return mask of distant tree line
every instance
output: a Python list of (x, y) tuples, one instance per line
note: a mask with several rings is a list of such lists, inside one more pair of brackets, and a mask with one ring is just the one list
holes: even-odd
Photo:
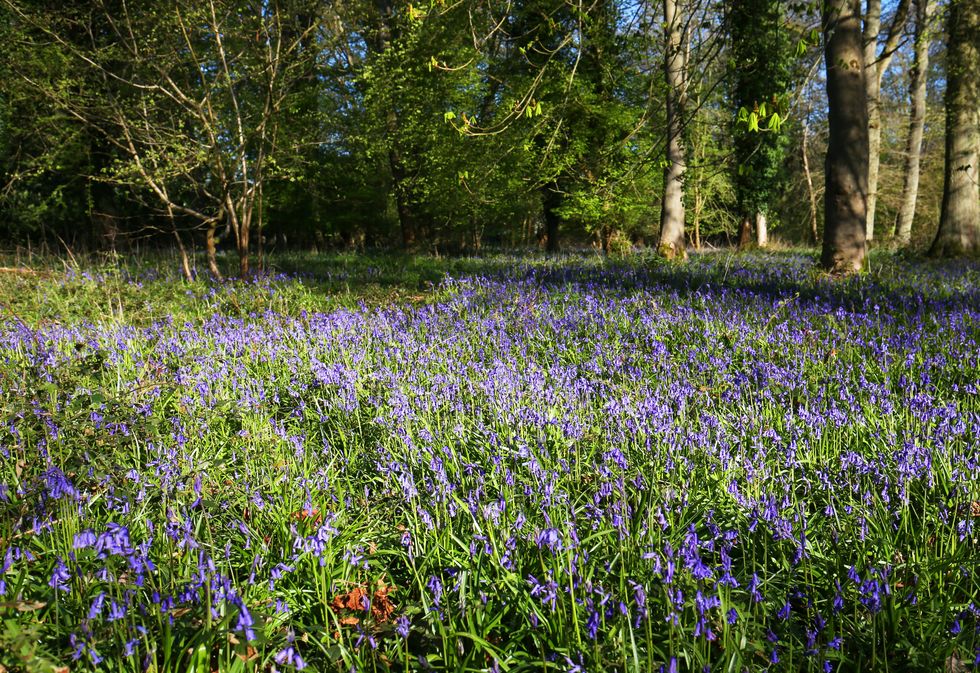
[(236, 252), (241, 274), (248, 274), (270, 249), (286, 247), (349, 248), (382, 247), (466, 253), (485, 245), (547, 248), (591, 244), (605, 252), (642, 243), (674, 258), (708, 243), (766, 247), (773, 235), (787, 241), (823, 244), (823, 266), (840, 272), (861, 268), (869, 241), (947, 255), (976, 254), (980, 248), (978, 192), (980, 3), (967, 0), (826, 0), (814, 2), (783, 0), (424, 0), (418, 3), (395, 0), (87, 0), (69, 3), (40, 0), (0, 0), (0, 235), (11, 244), (125, 247), (140, 241), (204, 252), (215, 275), (219, 249)]

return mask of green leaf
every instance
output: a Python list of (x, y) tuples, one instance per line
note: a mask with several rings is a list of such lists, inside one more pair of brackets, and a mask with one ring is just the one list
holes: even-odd
[(755, 112), (751, 112), (748, 118), (748, 130), (751, 132), (759, 132), (759, 120), (758, 116)]
[(782, 123), (782, 119), (777, 112), (773, 112), (768, 121), (768, 128), (772, 131), (778, 133), (780, 130)]

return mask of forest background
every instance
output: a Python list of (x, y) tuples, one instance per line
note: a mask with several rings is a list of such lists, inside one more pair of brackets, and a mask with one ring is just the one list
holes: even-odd
[[(965, 85), (976, 146), (976, 63), (951, 75), (946, 56), (952, 39), (975, 57), (978, 31), (972, 2), (925, 0), (823, 2), (679, 0), (650, 3), (627, 0), (436, 0), (417, 4), (392, 0), (172, 0), (59, 2), (2, 0), (0, 11), (0, 234), (7, 244), (59, 250), (176, 246), (186, 257), (205, 250), (214, 274), (221, 249), (237, 252), (238, 270), (245, 274), (275, 248), (403, 248), (414, 252), (464, 253), (492, 247), (594, 246), (605, 253), (650, 244), (669, 256), (708, 245), (816, 244), (825, 237), (825, 160), (829, 139), (828, 68), (831, 39), (856, 26), (863, 53), (860, 134), (867, 146), (864, 238), (871, 243), (925, 252), (935, 240), (942, 210), (948, 80)], [(959, 252), (971, 252), (979, 237), (973, 232)], [(976, 229), (976, 203), (967, 218)]]

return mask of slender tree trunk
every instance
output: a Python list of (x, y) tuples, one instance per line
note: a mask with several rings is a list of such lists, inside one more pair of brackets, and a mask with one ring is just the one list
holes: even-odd
[(685, 217), (683, 194), (683, 181), (686, 165), (686, 159), (682, 140), (683, 122), (686, 94), (686, 34), (684, 28), (685, 22), (677, 0), (664, 0), (666, 49), (665, 64), (665, 73), (667, 85), (667, 166), (664, 172), (664, 190), (661, 210), (659, 252), (667, 258), (687, 258), (684, 227)]
[(206, 252), (209, 271), (215, 279), (220, 280), (223, 278), (217, 263), (216, 254), (216, 246), (215, 237), (218, 221), (216, 218), (210, 222), (206, 234)]
[(250, 245), (248, 227), (244, 226), (242, 231), (238, 247), (239, 261), (239, 275), (244, 278), (250, 275), (250, 268), (249, 247)]
[[(417, 229), (408, 197), (406, 183), (408, 174), (399, 140), (400, 122), (395, 103), (397, 96), (397, 88), (390, 88), (385, 111), (385, 129), (388, 145), (387, 158), (392, 192), (395, 202), (403, 248), (410, 251), (415, 249), (417, 238)], [(374, 0), (374, 5), (377, 12), (376, 23), (365, 38), (370, 56), (374, 58), (380, 57), (399, 41), (400, 34), (396, 14), (396, 0)]]
[(817, 211), (816, 198), (809, 161), (808, 152), (808, 145), (809, 129), (807, 120), (808, 114), (804, 116), (802, 143), (802, 162), (803, 170), (807, 186), (807, 192), (810, 206), (809, 221), (809, 231), (813, 244), (818, 244)]
[(414, 249), (416, 244), (416, 229), (411, 208), (408, 202), (408, 196), (406, 192), (406, 178), (407, 174), (401, 154), (397, 147), (398, 123), (397, 113), (393, 110), (388, 110), (386, 124), (389, 136), (390, 148), (388, 152), (388, 158), (393, 190), (402, 238), (403, 249), (410, 251)]
[(557, 211), (561, 201), (559, 189), (556, 182), (553, 182), (544, 187), (542, 196), (543, 216), (545, 221), (546, 233), (546, 250), (551, 253), (557, 253), (560, 249), (560, 217)]
[(173, 232), (178, 246), (178, 250), (180, 257), (182, 274), (187, 281), (189, 282), (193, 281), (193, 273), (190, 264), (188, 254), (181, 237), (176, 228), (175, 227)]
[(909, 128), (905, 153), (903, 191), (903, 200), (896, 219), (895, 233), (897, 246), (906, 247), (910, 243), (917, 199), (920, 170), (921, 149), (926, 111), (927, 79), (930, 41), (928, 27), (935, 0), (914, 0), (916, 16), (913, 61), (910, 77), (910, 103)]
[[(705, 155), (707, 142), (703, 128), (704, 124), (700, 119), (694, 125), (695, 140), (692, 149), (696, 166), (691, 184), (692, 190), (693, 211), (692, 216), (692, 243), (695, 250), (701, 250), (701, 224), (706, 198), (704, 193)], [(695, 108), (700, 109), (701, 105), (695, 102)]]
[(236, 210), (232, 207), (230, 211), (231, 222), (235, 223), (232, 228), (236, 238), (236, 248), (239, 259), (239, 273), (240, 277), (244, 278), (248, 276), (250, 272), (249, 250), (250, 244), (249, 234), (250, 224), (247, 218), (239, 218)]
[(829, 136), (825, 167), (826, 180), (824, 242), (821, 262), (824, 268), (835, 273), (848, 273), (862, 270), (866, 254), (866, 218), (867, 212), (869, 148), (868, 133), (868, 112), (861, 30), (861, 0), (824, 0), (825, 57), (829, 114)]
[(764, 248), (768, 246), (768, 238), (767, 217), (765, 213), (759, 212), (755, 212), (755, 220), (757, 239), (757, 246), (760, 248)]
[(868, 107), (868, 136), (869, 146), (868, 191), (866, 219), (866, 238), (870, 241), (874, 236), (878, 178), (880, 166), (881, 132), (880, 89), (883, 76), (889, 65), (900, 38), (907, 17), (909, 0), (900, 0), (883, 48), (879, 54), (878, 41), (881, 30), (881, 0), (868, 0), (864, 19), (863, 42), (866, 73), (865, 82)]
[(868, 187), (866, 221), (866, 239), (873, 240), (877, 197), (877, 186), (880, 163), (881, 129), (880, 98), (880, 79), (878, 75), (877, 56), (877, 42), (880, 30), (881, 8), (881, 0), (868, 0), (864, 24), (864, 59), (866, 68), (865, 79), (868, 110), (868, 138), (869, 148)]
[(752, 223), (750, 218), (747, 215), (742, 217), (739, 227), (738, 246), (739, 251), (747, 249), (751, 246), (752, 238)]
[(604, 256), (609, 256), (610, 250), (612, 231), (612, 227), (602, 226), (599, 232), (601, 250)]
[(948, 23), (946, 114), (946, 151), (943, 200), (938, 233), (930, 251), (931, 255), (944, 257), (980, 254), (980, 172), (977, 167), (980, 162), (980, 4), (973, 0), (950, 0)]
[(701, 250), (701, 244), (700, 227), (704, 204), (704, 199), (699, 187), (698, 192), (695, 196), (695, 204), (693, 216), (693, 223), (692, 242), (695, 250)]
[(265, 239), (263, 231), (264, 219), (264, 211), (262, 182), (256, 187), (256, 204), (255, 202), (256, 213), (255, 226), (258, 269), (260, 273), (265, 272)]
[(167, 208), (168, 219), (178, 247), (178, 252), (180, 257), (182, 274), (189, 283), (193, 280), (193, 274), (191, 269), (187, 251), (185, 247), (176, 224), (173, 208), (168, 205)]

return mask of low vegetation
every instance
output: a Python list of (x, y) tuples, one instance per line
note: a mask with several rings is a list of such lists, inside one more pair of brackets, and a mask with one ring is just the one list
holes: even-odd
[(977, 567), (980, 514), (980, 272), (975, 265), (914, 263), (873, 255), (868, 273), (836, 282), (819, 275), (809, 254), (695, 255), (684, 266), (649, 258), (379, 258), (273, 259), (280, 272), (240, 282), (183, 281), (168, 272), (117, 266), (0, 275), (4, 319), (0, 335), (0, 669), (141, 671), (402, 670), (777, 671), (972, 670), (980, 656), (980, 578)]

